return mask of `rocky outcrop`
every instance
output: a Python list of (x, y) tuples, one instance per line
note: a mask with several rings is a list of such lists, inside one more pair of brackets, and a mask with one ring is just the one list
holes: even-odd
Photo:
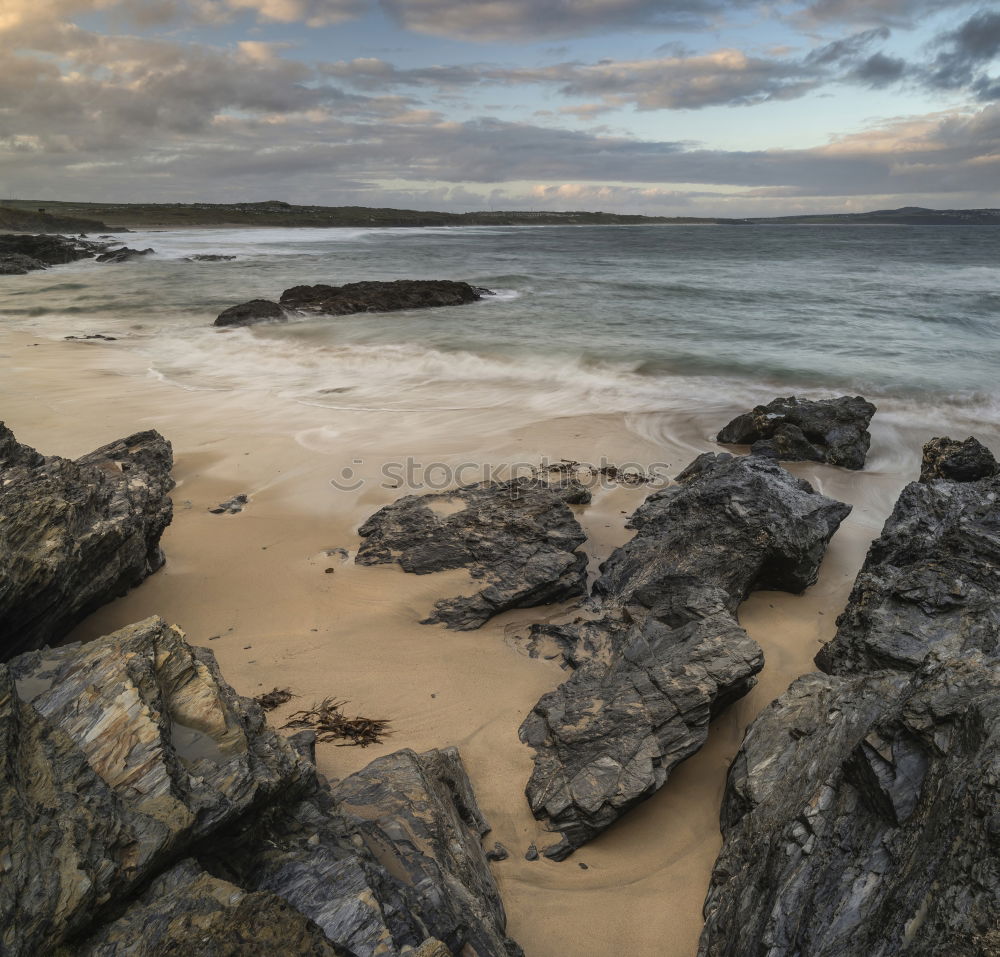
[(791, 396), (774, 400), (766, 405), (760, 405), (733, 420), (719, 432), (717, 439), (720, 443), (750, 445), (752, 453), (771, 456), (780, 460), (815, 461), (857, 470), (863, 468), (870, 444), (868, 426), (877, 408), (862, 398), (845, 396), (833, 399), (811, 400)]
[(43, 270), (49, 267), (46, 263), (38, 259), (29, 256), (13, 253), (15, 254), (0, 255), (0, 275), (22, 275), (32, 271)]
[(699, 952), (703, 957), (889, 955), (985, 957), (1000, 952), (1000, 861), (998, 834), (1000, 807), (1000, 554), (999, 477), (960, 482), (939, 476), (981, 472), (966, 463), (985, 459), (972, 444), (935, 440), (925, 448), (925, 482), (908, 484), (867, 557), (833, 638), (816, 659), (826, 673), (803, 676), (751, 725), (730, 770), (722, 811), (723, 847), (705, 905), (706, 923)]
[(134, 249), (126, 246), (121, 248), (101, 253), (96, 257), (96, 261), (102, 263), (107, 263), (118, 264), (132, 261), (139, 258), (154, 254), (155, 250), (151, 248), (147, 248), (142, 250)]
[(838, 634), (817, 653), (816, 664), (827, 673), (846, 674), (886, 668), (914, 671), (933, 650), (950, 659), (978, 650), (991, 657), (1000, 657), (1000, 510), (1000, 476), (974, 482), (936, 481), (911, 483), (903, 490), (879, 538), (873, 542), (853, 588), (846, 610), (838, 619)]
[(184, 261), (195, 262), (220, 262), (236, 260), (236, 255), (216, 254), (195, 254), (184, 258)]
[(0, 234), (0, 274), (20, 274), (54, 265), (69, 263), (80, 259), (91, 258), (98, 252), (106, 248), (106, 244), (90, 242), (53, 235)]
[(920, 481), (925, 482), (940, 479), (962, 482), (975, 481), (997, 475), (1000, 471), (1000, 466), (990, 450), (972, 436), (962, 442), (946, 437), (934, 438), (924, 445), (920, 476)]
[(545, 854), (560, 860), (663, 786), (672, 769), (704, 744), (711, 718), (751, 689), (764, 662), (761, 650), (739, 625), (735, 616), (739, 603), (755, 588), (801, 591), (815, 580), (826, 546), (851, 507), (822, 496), (766, 458), (704, 454), (678, 477), (679, 484), (653, 493), (629, 520), (637, 536), (614, 552), (602, 568), (586, 618), (567, 626), (546, 626), (546, 637), (560, 644), (574, 673), (562, 686), (541, 698), (520, 728), (520, 737), (537, 752), (526, 794), (534, 814), (563, 835)]
[(247, 325), (265, 321), (283, 321), (289, 313), (335, 316), (366, 312), (382, 312), (461, 305), (473, 302), (493, 293), (489, 290), (456, 281), (440, 280), (398, 280), (389, 282), (369, 281), (336, 286), (322, 284), (297, 286), (283, 291), (278, 304), (267, 300), (256, 300), (229, 308), (218, 316), (214, 324), (218, 326)]
[(474, 580), (483, 581), (484, 587), (472, 595), (439, 601), (425, 623), (443, 623), (456, 630), (477, 629), (491, 617), (505, 610), (554, 602), (583, 594), (586, 586), (586, 556), (578, 550), (586, 536), (567, 504), (589, 503), (591, 494), (577, 481), (554, 483), (522, 477), (502, 482), (486, 481), (447, 492), (407, 496), (373, 514), (358, 530), (363, 540), (356, 557), (357, 564), (370, 565), (398, 562), (407, 573), (426, 574), (449, 569), (466, 568)]
[(190, 647), (177, 630), (154, 617), (91, 643), (30, 652), (0, 667), (0, 933), (3, 953), (18, 957), (45, 953), (94, 955), (188, 953), (228, 955), (261, 954), (392, 957), (427, 944), (428, 951), (494, 957), (519, 957), (520, 949), (504, 935), (504, 911), (479, 841), (487, 829), (456, 751), (401, 753), (378, 760), (331, 791), (307, 757), (314, 737), (310, 731), (287, 741), (268, 729), (259, 705), (236, 695), (221, 678), (211, 652)]
[(706, 923), (699, 947), (700, 957), (843, 957), (890, 957), (902, 953), (925, 957), (986, 957), (1000, 952), (1000, 863), (997, 825), (1000, 802), (1000, 669), (974, 653), (966, 658), (929, 661), (913, 675), (890, 670), (852, 677), (811, 674), (799, 679), (752, 724), (729, 773), (722, 811), (724, 846), (715, 866), (705, 908)]
[(268, 300), (256, 299), (245, 303), (227, 308), (215, 319), (214, 326), (244, 326), (264, 322), (284, 322), (287, 318), (284, 311), (278, 304)]
[(62, 639), (68, 630), (96, 608), (124, 594), (163, 564), (159, 541), (173, 514), (170, 500), (172, 455), (170, 443), (155, 431), (142, 432), (109, 444), (74, 461), (56, 456), (44, 456), (17, 442), (8, 428), (0, 424), (0, 659)]

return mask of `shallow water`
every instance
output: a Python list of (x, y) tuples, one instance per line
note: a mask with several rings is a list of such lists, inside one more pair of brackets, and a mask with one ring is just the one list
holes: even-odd
[[(130, 247), (155, 247), (157, 255), (125, 265), (73, 264), (0, 282), (0, 321), (52, 337), (100, 332), (123, 337), (118, 347), (140, 350), (153, 374), (188, 389), (261, 389), (303, 402), (338, 409), (424, 410), (443, 413), (504, 408), (535, 418), (572, 413), (670, 411), (726, 400), (761, 401), (777, 393), (864, 393), (892, 420), (933, 422), (967, 431), (996, 417), (1000, 392), (995, 373), (1000, 361), (1000, 227), (648, 227), (500, 227), (392, 229), (211, 229), (140, 232), (125, 237)], [(251, 329), (217, 330), (210, 324), (224, 307), (255, 297), (275, 299), (293, 284), (401, 278), (458, 278), (496, 290), (499, 296), (467, 307), (294, 321)], [(192, 263), (183, 257), (208, 252), (237, 255), (234, 262)]]

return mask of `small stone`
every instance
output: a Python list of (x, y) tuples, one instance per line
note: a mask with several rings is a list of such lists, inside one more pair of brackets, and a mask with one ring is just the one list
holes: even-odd
[(526, 851), (525, 858), (528, 861), (537, 861), (539, 858), (539, 853), (536, 846), (533, 842)]

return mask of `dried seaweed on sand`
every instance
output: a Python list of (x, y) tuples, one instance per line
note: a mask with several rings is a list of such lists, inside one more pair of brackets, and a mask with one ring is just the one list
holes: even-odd
[(349, 718), (341, 710), (347, 702), (328, 698), (319, 704), (308, 710), (301, 710), (291, 715), (283, 728), (306, 728), (316, 731), (318, 741), (325, 742), (343, 739), (346, 742), (337, 746), (366, 746), (380, 743), (388, 733), (389, 720), (384, 719), (375, 719), (358, 716)]

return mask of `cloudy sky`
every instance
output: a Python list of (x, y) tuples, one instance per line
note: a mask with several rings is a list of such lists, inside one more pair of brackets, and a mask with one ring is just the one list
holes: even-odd
[(1000, 8), (994, 3), (941, 0), (218, 0), (0, 0), (0, 197), (116, 201), (230, 201), (276, 199), (299, 203), (383, 205), (447, 209), (592, 209), (674, 215), (764, 215), (803, 211), (845, 211), (911, 205), (942, 207), (1000, 206)]

